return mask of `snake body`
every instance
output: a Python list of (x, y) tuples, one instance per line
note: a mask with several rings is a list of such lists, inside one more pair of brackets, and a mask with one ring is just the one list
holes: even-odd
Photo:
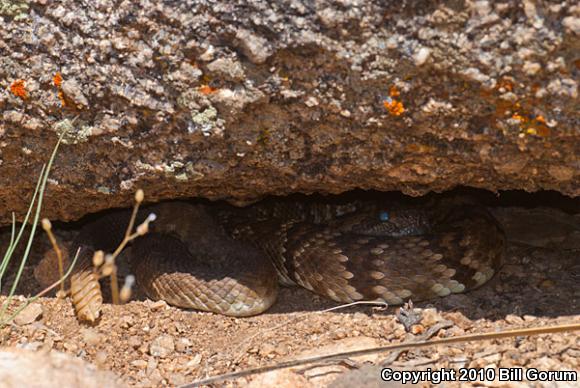
[[(242, 209), (232, 207), (170, 202), (159, 204), (143, 210), (142, 219), (151, 211), (158, 215), (152, 231), (134, 242), (131, 248), (132, 267), (141, 288), (153, 299), (162, 299), (175, 306), (210, 311), (233, 316), (247, 316), (262, 313), (274, 303), (278, 289), (278, 280), (285, 285), (297, 285), (338, 302), (351, 302), (361, 300), (380, 300), (392, 304), (401, 304), (410, 299), (417, 301), (459, 293), (481, 286), (493, 276), (501, 266), (505, 244), (504, 232), (486, 209), (468, 200), (436, 200), (429, 205), (405, 207), (384, 204), (379, 201), (355, 201), (344, 204), (317, 204), (293, 201), (255, 205)], [(113, 213), (87, 225), (75, 240), (75, 244), (83, 248), (83, 263), (72, 279), (73, 288), (88, 270), (90, 257), (95, 249), (113, 250), (121, 239), (129, 219), (128, 213)]]

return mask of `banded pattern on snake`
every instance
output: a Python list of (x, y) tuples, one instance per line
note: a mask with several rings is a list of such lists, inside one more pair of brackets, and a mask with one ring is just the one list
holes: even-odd
[[(142, 220), (150, 211), (157, 214), (153, 232), (137, 239), (131, 248), (132, 267), (138, 283), (151, 299), (162, 299), (175, 306), (210, 311), (233, 316), (247, 316), (262, 313), (275, 302), (279, 280), (282, 285), (299, 285), (318, 294), (339, 302), (351, 302), (359, 300), (380, 300), (392, 304), (401, 304), (410, 299), (417, 301), (463, 292), (480, 286), (490, 279), (501, 267), (505, 245), (504, 234), (497, 222), (484, 207), (462, 197), (431, 201), (426, 205), (409, 207), (382, 203), (378, 201), (354, 201), (342, 204), (315, 203), (294, 201), (268, 202), (244, 208), (172, 202), (158, 204), (144, 210)], [(74, 242), (84, 250), (82, 257), (84, 263), (73, 277), (73, 284), (86, 275), (94, 249), (113, 249), (121, 240), (129, 218), (128, 213), (112, 213), (86, 226)]]

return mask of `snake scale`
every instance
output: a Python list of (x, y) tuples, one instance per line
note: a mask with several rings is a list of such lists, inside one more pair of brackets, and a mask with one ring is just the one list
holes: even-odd
[[(420, 206), (395, 205), (378, 201), (352, 201), (340, 204), (293, 201), (268, 202), (243, 208), (173, 202), (157, 204), (143, 210), (140, 219), (154, 211), (157, 216), (152, 231), (134, 241), (130, 254), (133, 271), (140, 286), (151, 299), (162, 299), (175, 306), (210, 311), (233, 316), (251, 316), (267, 310), (275, 301), (279, 284), (298, 285), (318, 294), (339, 302), (351, 302), (361, 300), (380, 300), (392, 304), (401, 304), (410, 299), (417, 301), (459, 293), (481, 286), (493, 276), (501, 266), (505, 247), (504, 233), (496, 221), (484, 207), (463, 198), (435, 200)], [(128, 213), (111, 213), (85, 226), (73, 243), (82, 248), (81, 265), (72, 279), (73, 287), (90, 269), (90, 258), (95, 249), (113, 250), (122, 238), (129, 219)]]

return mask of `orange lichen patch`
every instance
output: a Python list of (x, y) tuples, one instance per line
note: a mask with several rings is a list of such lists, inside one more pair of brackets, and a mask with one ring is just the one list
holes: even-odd
[[(497, 84), (494, 90), (490, 93), (483, 91), (481, 93), (482, 97), (490, 101), (495, 108), (495, 112), (492, 116), (497, 120), (504, 120), (508, 117), (517, 122), (520, 128), (519, 137), (523, 138), (528, 135), (543, 137), (549, 137), (552, 130), (548, 127), (546, 119), (541, 115), (532, 113), (533, 109), (530, 108), (538, 105), (534, 99), (523, 99), (515, 101), (496, 97), (495, 93), (499, 92), (503, 93), (508, 92), (512, 92), (516, 86), (515, 81), (509, 77), (503, 77)], [(533, 91), (537, 91), (540, 85), (536, 83), (531, 86)]]
[(551, 132), (550, 128), (546, 125), (540, 122), (536, 119), (537, 120), (533, 120), (527, 130), (528, 133), (534, 135), (541, 137), (546, 137), (550, 136)]
[(400, 116), (405, 112), (405, 108), (402, 102), (397, 99), (400, 95), (400, 93), (396, 86), (392, 85), (389, 90), (389, 96), (383, 100), (383, 106), (388, 110), (391, 115), (396, 116)]
[(514, 86), (513, 82), (509, 79), (505, 78), (501, 78), (503, 79), (500, 79), (496, 86), (496, 89), (503, 89), (506, 91), (510, 92), (512, 91)]
[(24, 100), (28, 98), (28, 95), (25, 86), (25, 81), (21, 79), (18, 79), (13, 82), (10, 86), (10, 90), (12, 94)]
[(542, 115), (538, 115), (537, 117), (536, 115), (535, 121), (536, 119), (539, 123), (546, 124), (546, 120), (545, 119)]
[(519, 112), (515, 112), (510, 118), (517, 120), (520, 124), (521, 130), (521, 134), (526, 135), (530, 135), (542, 137), (546, 137), (550, 136), (551, 131), (549, 127), (547, 126), (545, 118), (541, 115), (534, 116)]
[(61, 103), (62, 108), (63, 107), (67, 106), (66, 98), (64, 93), (61, 88), (63, 79), (59, 71), (53, 76), (53, 82), (54, 86), (58, 89), (57, 95)]
[(391, 115), (395, 116), (399, 116), (405, 112), (405, 109), (403, 103), (399, 101), (393, 99), (389, 97), (389, 98), (385, 99), (383, 102), (384, 107), (388, 110)]
[(519, 113), (517, 112), (511, 116), (511, 118), (516, 120), (520, 122), (521, 123), (525, 123), (527, 120), (527, 118), (526, 118)]
[(62, 90), (59, 90), (57, 93), (57, 95), (61, 103), (62, 107), (65, 107), (67, 105), (65, 96)]
[(533, 127), (529, 127), (527, 128), (525, 134), (530, 135), (542, 137), (546, 137), (550, 136), (550, 128), (544, 125), (538, 125), (540, 126)]
[(60, 72), (57, 72), (53, 77), (53, 84), (58, 88), (60, 88), (63, 80), (61, 75)]
[(532, 128), (528, 128), (525, 132), (527, 133), (525, 134), (533, 135), (537, 135), (537, 131), (536, 128), (530, 127)]
[(204, 95), (208, 95), (216, 92), (218, 90), (207, 85), (203, 85), (198, 88), (198, 90), (199, 92)]

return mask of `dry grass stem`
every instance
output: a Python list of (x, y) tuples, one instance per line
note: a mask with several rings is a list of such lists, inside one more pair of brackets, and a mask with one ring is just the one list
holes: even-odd
[[(57, 258), (58, 267), (59, 275), (59, 279), (62, 279), (64, 275), (64, 271), (63, 258), (62, 252), (60, 248), (53, 232), (52, 231), (52, 226), (50, 220), (44, 217), (41, 222), (43, 230), (46, 232), (51, 243), (52, 247), (56, 254)], [(60, 289), (57, 295), (60, 299), (65, 295), (66, 295), (64, 287), (64, 282), (60, 282)]]
[[(111, 257), (109, 264), (106, 259), (104, 266), (103, 264), (102, 275), (111, 277), (111, 291), (113, 304), (119, 304), (121, 297), (120, 299), (117, 272), (117, 266), (115, 265), (115, 261), (118, 256), (126, 246), (130, 242), (136, 238), (145, 234), (149, 231), (149, 223), (155, 220), (156, 216), (153, 213), (148, 216), (144, 222), (137, 226), (136, 231), (132, 233), (140, 206), (144, 199), (144, 193), (142, 189), (138, 189), (135, 195), (135, 204), (133, 208), (130, 220), (123, 239), (117, 248), (110, 257)], [(131, 293), (129, 286), (129, 291), (124, 291), (129, 293), (129, 298)]]

